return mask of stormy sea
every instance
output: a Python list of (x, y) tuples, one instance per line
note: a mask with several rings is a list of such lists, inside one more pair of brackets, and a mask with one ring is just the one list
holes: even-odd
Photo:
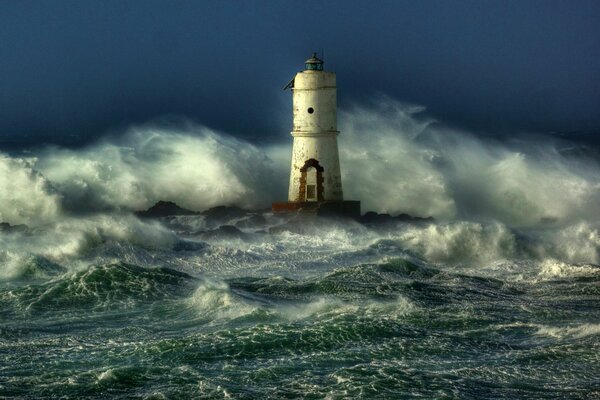
[[(157, 121), (109, 134), (98, 142), (76, 149), (42, 146), (21, 153), (0, 153), (0, 398), (159, 398), (445, 399), (600, 399), (600, 166), (596, 151), (561, 138), (520, 135), (500, 141), (449, 128), (424, 116), (423, 108), (383, 100), (373, 106), (351, 108), (341, 114), (340, 155), (345, 198), (361, 200), (363, 212), (372, 211), (359, 220), (272, 214), (269, 202), (286, 199), (291, 143), (259, 146), (187, 121)], [(153, 215), (140, 214), (160, 200), (171, 201), (175, 212)]]

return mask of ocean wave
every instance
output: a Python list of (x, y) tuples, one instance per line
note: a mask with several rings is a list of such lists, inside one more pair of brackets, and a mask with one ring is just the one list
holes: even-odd
[(188, 303), (198, 312), (200, 316), (214, 323), (224, 320), (229, 320), (249, 315), (259, 310), (261, 306), (259, 300), (251, 301), (247, 299), (243, 299), (232, 292), (229, 286), (226, 282), (207, 279), (200, 284), (188, 300)]
[[(126, 243), (132, 246), (151, 250), (172, 249), (182, 241), (176, 234), (156, 222), (150, 221), (141, 221), (133, 216), (126, 214), (103, 214), (84, 217), (68, 217), (24, 232), (12, 233), (0, 233), (0, 243), (4, 249), (15, 257), (22, 259), (32, 256), (39, 256), (60, 264), (78, 266), (85, 262), (86, 256), (94, 252), (98, 253), (98, 248), (106, 245), (111, 242), (119, 242)], [(5, 275), (9, 269), (13, 269), (9, 263), (0, 264), (0, 276)]]
[(3, 294), (3, 300), (15, 305), (16, 309), (28, 312), (40, 312), (58, 310), (80, 309), (109, 310), (123, 308), (130, 308), (141, 302), (148, 302), (168, 298), (181, 298), (189, 294), (194, 285), (194, 278), (184, 273), (165, 268), (156, 268), (148, 269), (137, 266), (122, 263), (106, 265), (91, 266), (82, 271), (65, 274), (58, 278), (42, 284), (17, 288)]
[(12, 158), (0, 153), (0, 197), (0, 222), (8, 223), (13, 225), (24, 224), (35, 226), (56, 220), (62, 216), (61, 195), (54, 189), (49, 181), (34, 168), (38, 160), (34, 158)]
[(131, 128), (122, 138), (108, 138), (82, 149), (41, 148), (33, 159), (0, 156), (0, 184), (11, 189), (0, 193), (0, 220), (29, 227), (0, 229), (0, 352), (5, 356), (1, 368), (7, 378), (0, 386), (11, 397), (101, 397), (109, 393), (123, 397), (249, 396), (392, 397), (410, 393), (424, 397), (461, 397), (585, 396), (597, 379), (597, 306), (600, 238), (598, 161), (566, 159), (552, 145), (534, 139), (510, 146), (472, 137), (468, 133), (448, 130), (417, 114), (421, 111), (386, 102), (387, 110), (358, 108), (343, 118), (340, 146), (346, 198), (363, 199), (363, 209), (437, 217), (425, 226), (398, 221), (383, 227), (324, 220), (299, 232), (266, 233), (269, 227), (285, 222), (267, 211), (213, 218), (203, 215), (140, 221), (130, 213), (163, 199), (197, 210), (225, 203), (257, 208), (285, 195), (290, 144), (258, 147), (193, 124), (175, 129), (147, 125)]
[(66, 268), (41, 256), (28, 254), (21, 254), (10, 251), (0, 250), (0, 281), (8, 281), (22, 279), (26, 280), (43, 279), (50, 278), (59, 274), (66, 272)]
[(443, 224), (433, 224), (426, 227), (409, 227), (399, 233), (399, 241), (407, 248), (416, 252), (431, 262), (457, 264), (481, 264), (515, 256), (516, 238), (509, 228), (499, 223), (490, 223), (462, 222)]
[(538, 328), (536, 334), (542, 336), (547, 336), (560, 339), (573, 338), (578, 339), (587, 337), (600, 335), (600, 324), (581, 324), (581, 325), (561, 327), (543, 325)]
[[(340, 290), (333, 288), (325, 282), (318, 282), (317, 280), (297, 281), (275, 277), (263, 279), (246, 279), (242, 282), (235, 280), (229, 283), (205, 278), (187, 301), (198, 313), (200, 317), (205, 318), (211, 325), (238, 319), (247, 319), (251, 321), (295, 321), (309, 318), (325, 319), (342, 317), (346, 315), (383, 316), (387, 318), (397, 318), (416, 310), (416, 306), (399, 293), (382, 293), (375, 284), (372, 293), (367, 293), (346, 281), (346, 289)], [(336, 278), (328, 277), (323, 280), (331, 282)]]
[(516, 262), (527, 260), (540, 262), (542, 267), (554, 261), (570, 263), (583, 263), (596, 264), (600, 263), (600, 232), (598, 228), (584, 221), (570, 226), (545, 229), (514, 229), (497, 222), (480, 222), (459, 221), (421, 226), (403, 225), (396, 232), (388, 236), (397, 242), (399, 246), (420, 256), (430, 262), (451, 265), (484, 266), (501, 263), (505, 261)]
[(587, 264), (572, 264), (552, 259), (547, 259), (540, 263), (539, 271), (537, 277), (541, 280), (550, 280), (562, 278), (593, 277), (597, 277), (600, 281), (600, 266)]
[[(388, 98), (380, 98), (373, 102), (376, 106), (356, 106), (341, 113), (340, 153), (346, 198), (362, 199), (363, 209), (395, 214), (404, 213), (446, 221), (460, 219), (494, 220), (512, 227), (568, 226), (580, 221), (595, 221), (600, 213), (600, 184), (598, 160), (588, 158), (574, 159), (560, 153), (557, 142), (532, 136), (510, 144), (485, 139), (464, 131), (452, 130), (425, 116), (422, 108), (404, 105)], [(258, 146), (188, 121), (172, 126), (152, 124), (133, 126), (116, 136), (107, 137), (82, 149), (41, 148), (28, 158), (0, 155), (0, 184), (10, 189), (0, 193), (0, 223), (39, 225), (68, 215), (96, 212), (132, 211), (147, 208), (159, 200), (171, 200), (188, 209), (204, 210), (217, 205), (236, 205), (244, 207), (266, 207), (275, 199), (284, 199), (288, 176), (290, 143)]]
[[(83, 217), (70, 217), (32, 229), (10, 233), (0, 232), (0, 279), (7, 280), (34, 275), (31, 260), (59, 265), (69, 271), (78, 271), (90, 265), (124, 262), (146, 267), (165, 266), (194, 274), (201, 273), (226, 279), (258, 273), (270, 275), (283, 266), (289, 277), (323, 276), (336, 269), (371, 263), (385, 264), (389, 259), (403, 259), (429, 266), (449, 268), (471, 274), (485, 274), (543, 279), (568, 275), (594, 274), (600, 261), (600, 230), (594, 224), (583, 222), (571, 226), (529, 230), (512, 228), (497, 222), (460, 221), (422, 225), (398, 222), (395, 227), (379, 231), (354, 223), (333, 222), (307, 227), (304, 234), (286, 231), (271, 235), (265, 232), (273, 221), (264, 218), (265, 228), (242, 229), (228, 226), (189, 232), (189, 227), (197, 224), (195, 219), (178, 223), (178, 227), (151, 220), (140, 220), (129, 214), (102, 214)], [(39, 277), (53, 275), (49, 270), (38, 269)]]
[(167, 128), (150, 125), (130, 127), (119, 139), (105, 140), (80, 150), (47, 149), (40, 154), (36, 166), (53, 184), (62, 195), (64, 207), (71, 211), (92, 210), (101, 211), (122, 209), (137, 210), (147, 208), (159, 200), (171, 200), (188, 209), (201, 210), (214, 206), (235, 204), (248, 207), (261, 205), (270, 200), (274, 188), (270, 186), (278, 172), (264, 152), (249, 143), (224, 134), (215, 132), (203, 126), (186, 122), (185, 126)]
[(589, 222), (580, 222), (562, 228), (534, 231), (530, 237), (535, 240), (531, 246), (531, 252), (539, 259), (549, 258), (574, 263), (585, 263), (600, 264), (600, 225)]
[(340, 155), (345, 178), (345, 193), (351, 198), (362, 199), (366, 209), (391, 213), (405, 212), (419, 216), (433, 216), (439, 219), (485, 218), (499, 221), (512, 226), (526, 227), (541, 226), (548, 223), (568, 225), (578, 220), (596, 219), (600, 212), (600, 181), (596, 172), (599, 168), (597, 160), (567, 158), (558, 151), (559, 144), (551, 139), (531, 136), (509, 144), (478, 137), (469, 132), (448, 128), (426, 116), (424, 108), (406, 105), (386, 97), (373, 100), (371, 107), (358, 106), (340, 113)]

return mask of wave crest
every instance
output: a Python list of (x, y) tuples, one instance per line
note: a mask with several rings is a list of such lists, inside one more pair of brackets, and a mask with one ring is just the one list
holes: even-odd
[(189, 124), (182, 128), (162, 128), (154, 126), (132, 127), (118, 140), (104, 141), (81, 150), (50, 149), (43, 153), (37, 165), (64, 196), (65, 206), (71, 210), (112, 210), (122, 208), (130, 210), (145, 209), (159, 200), (171, 200), (186, 208), (201, 210), (218, 205), (234, 204), (251, 207), (270, 201), (270, 184), (274, 169), (265, 153), (248, 143), (223, 134), (219, 134), (201, 126)]
[(0, 221), (14, 225), (23, 224), (35, 226), (54, 220), (61, 215), (61, 197), (53, 191), (49, 181), (34, 169), (37, 159), (13, 158), (0, 154), (0, 201)]

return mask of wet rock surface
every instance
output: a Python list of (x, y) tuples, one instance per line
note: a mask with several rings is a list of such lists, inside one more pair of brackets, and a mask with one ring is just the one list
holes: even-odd
[(157, 218), (170, 216), (185, 215), (196, 215), (201, 213), (182, 208), (175, 203), (168, 201), (158, 201), (155, 205), (144, 211), (139, 211), (135, 212), (135, 215), (142, 218)]
[[(267, 225), (267, 214), (271, 213), (271, 209), (259, 210), (248, 210), (234, 206), (217, 206), (201, 212), (188, 210), (168, 201), (159, 201), (156, 205), (144, 211), (137, 211), (136, 216), (144, 218), (158, 218), (171, 220), (170, 224), (176, 223), (170, 219), (178, 216), (193, 215), (200, 215), (205, 217), (205, 230), (203, 234), (212, 237), (245, 239), (245, 234), (241, 229), (262, 229)], [(386, 213), (378, 213), (370, 211), (357, 218), (351, 218), (341, 215), (322, 215), (318, 213), (302, 211), (277, 214), (281, 219), (281, 223), (269, 228), (269, 233), (275, 234), (287, 231), (299, 233), (306, 233), (318, 231), (320, 227), (336, 222), (349, 221), (377, 230), (393, 229), (398, 223), (427, 224), (435, 222), (432, 217), (414, 217), (405, 213), (394, 216)]]

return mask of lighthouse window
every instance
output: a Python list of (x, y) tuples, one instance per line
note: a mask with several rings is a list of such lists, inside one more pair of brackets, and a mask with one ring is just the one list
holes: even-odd
[(307, 111), (308, 111), (309, 115), (310, 114), (314, 113), (314, 109), (311, 107), (309, 107)]

